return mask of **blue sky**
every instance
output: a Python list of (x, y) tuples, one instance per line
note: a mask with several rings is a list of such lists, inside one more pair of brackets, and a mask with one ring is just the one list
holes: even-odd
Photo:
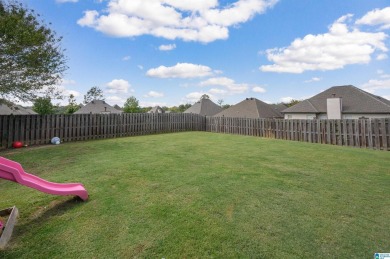
[(235, 104), (248, 97), (255, 97), (270, 104), (295, 99), (306, 99), (332, 86), (351, 84), (377, 95), (390, 99), (390, 63), (389, 59), (390, 39), (390, 2), (386, 0), (246, 0), (231, 1), (226, 0), (25, 0), (21, 2), (38, 12), (57, 34), (63, 37), (62, 46), (65, 50), (69, 68), (59, 86), (65, 95), (74, 94), (81, 103), (84, 95), (93, 85), (101, 88), (108, 103), (122, 105), (128, 97), (135, 96), (142, 106), (171, 106), (187, 103), (194, 103), (203, 94), (208, 94), (214, 102), (222, 98), (225, 104)]

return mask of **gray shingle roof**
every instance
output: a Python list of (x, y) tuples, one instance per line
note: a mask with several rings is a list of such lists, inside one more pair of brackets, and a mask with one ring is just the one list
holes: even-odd
[(30, 115), (38, 114), (32, 110), (28, 108), (25, 108), (19, 105), (8, 105), (4, 103), (3, 103), (1, 104), (0, 105), (0, 115), (12, 115), (10, 114), (17, 115)]
[(328, 98), (337, 97), (342, 98), (342, 113), (390, 113), (390, 101), (381, 97), (371, 94), (351, 85), (346, 85), (344, 86), (335, 86), (328, 89), (312, 97), (282, 111), (284, 113), (326, 113), (327, 111), (326, 103)]
[(216, 117), (231, 117), (252, 118), (282, 118), (283, 116), (274, 106), (263, 102), (255, 98), (248, 98), (235, 105), (230, 107), (227, 109), (213, 116)]
[(96, 114), (103, 114), (107, 113), (118, 114), (124, 113), (121, 111), (116, 109), (108, 104), (104, 101), (100, 100), (94, 100), (84, 106), (74, 113), (75, 114), (91, 114), (89, 113)]
[(0, 115), (8, 115), (12, 114), (12, 111), (10, 107), (9, 107), (5, 104), (0, 104)]
[(289, 107), (283, 103), (279, 103), (277, 104), (271, 104), (271, 106), (275, 109), (280, 112), (286, 109), (287, 108)]
[(157, 106), (153, 107), (150, 111), (149, 109), (148, 113), (165, 113), (164, 108), (163, 110), (160, 106)]
[(185, 111), (183, 112), (186, 113), (190, 113), (199, 114), (205, 116), (212, 116), (222, 111), (223, 109), (219, 106), (210, 100), (208, 99), (201, 99), (201, 100), (197, 102)]

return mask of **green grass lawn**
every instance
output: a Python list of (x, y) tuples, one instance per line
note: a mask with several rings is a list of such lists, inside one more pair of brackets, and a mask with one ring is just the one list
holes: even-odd
[(8, 249), (0, 252), (0, 258), (188, 258), (192, 257), (247, 258), (372, 258), (375, 252), (390, 252), (390, 152), (378, 151), (250, 137), (200, 132), (157, 135), (71, 143), (4, 151), (0, 155), (21, 163), (25, 170), (47, 180), (57, 182), (83, 182), (91, 197), (86, 203), (69, 197), (48, 195), (12, 182), (0, 180), (0, 209), (16, 205), (21, 213)]

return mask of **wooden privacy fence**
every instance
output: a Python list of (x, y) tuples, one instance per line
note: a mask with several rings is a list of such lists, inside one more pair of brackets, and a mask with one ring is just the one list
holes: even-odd
[(21, 141), (26, 145), (48, 144), (54, 136), (60, 137), (62, 142), (141, 135), (186, 131), (203, 131), (254, 136), (297, 141), (376, 149), (381, 150), (390, 150), (390, 119), (332, 120), (293, 120), (271, 119), (258, 119), (215, 117), (206, 117), (194, 114), (81, 114), (79, 115), (0, 115), (0, 148), (10, 148), (14, 141)]
[(0, 115), (0, 148), (7, 148), (11, 147), (14, 141), (21, 141), (26, 145), (31, 145), (48, 144), (53, 137), (59, 137), (62, 142), (130, 136), (185, 131), (205, 131), (205, 117), (194, 114), (153, 114), (141, 113), (139, 114), (89, 114), (67, 115)]
[(255, 136), (296, 141), (327, 144), (384, 150), (390, 150), (390, 119), (371, 119), (349, 120), (294, 120), (272, 119), (256, 119), (236, 118), (214, 117), (206, 117), (206, 131), (220, 133), (224, 133)]

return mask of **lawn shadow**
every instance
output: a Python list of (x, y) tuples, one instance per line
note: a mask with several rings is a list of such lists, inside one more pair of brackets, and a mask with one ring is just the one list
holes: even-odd
[[(30, 215), (28, 219), (21, 224), (16, 224), (14, 232), (14, 242), (21, 238), (27, 233), (34, 229), (34, 228), (39, 229), (50, 221), (51, 218), (60, 216), (66, 213), (75, 207), (83, 205), (84, 201), (78, 197), (73, 197), (66, 200), (55, 200), (50, 203), (47, 207), (41, 207), (31, 215)], [(20, 214), (23, 214), (22, 210)]]

